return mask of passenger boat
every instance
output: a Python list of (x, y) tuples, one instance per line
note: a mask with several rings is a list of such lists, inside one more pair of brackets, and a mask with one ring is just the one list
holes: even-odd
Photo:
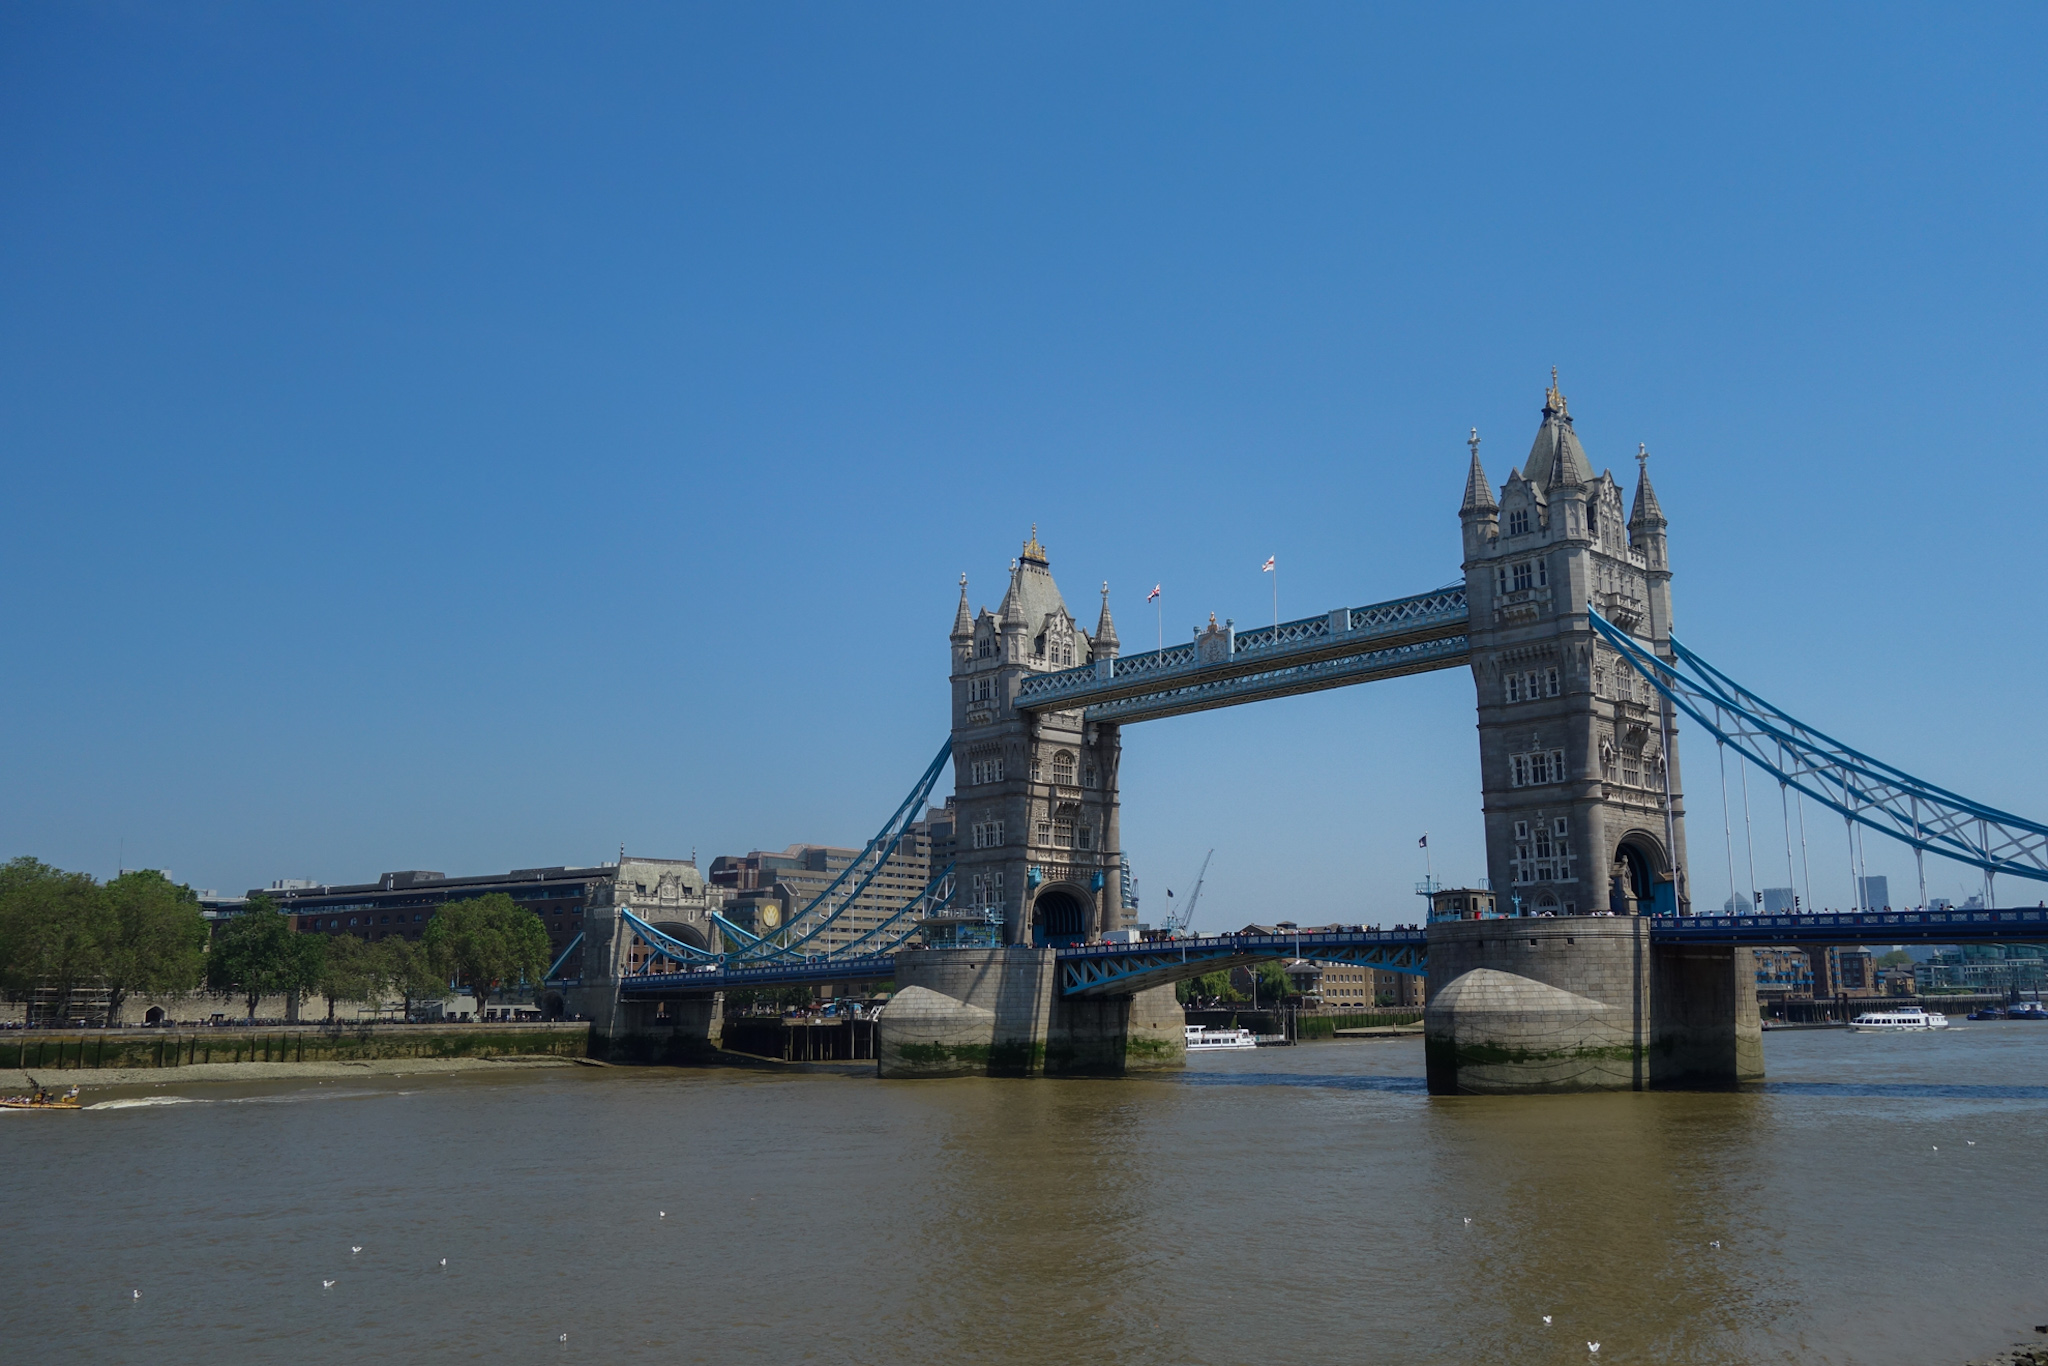
[(74, 1086), (61, 1095), (52, 1095), (47, 1089), (39, 1087), (30, 1094), (0, 1097), (0, 1109), (25, 1110), (77, 1110), (82, 1108), (78, 1087)]
[(2026, 1001), (2013, 1004), (2006, 1009), (2006, 1018), (2017, 1020), (2037, 1020), (2048, 1019), (2048, 1009), (2044, 1009), (2039, 1001)]
[(1949, 1021), (1943, 1013), (1929, 1012), (1915, 1006), (1860, 1014), (1851, 1021), (1850, 1030), (1858, 1032), (1885, 1032), (1918, 1031), (1947, 1028)]
[(1242, 1028), (1234, 1029), (1214, 1029), (1196, 1025), (1185, 1025), (1185, 1035), (1186, 1047), (1188, 1052), (1251, 1049), (1257, 1048), (1257, 1037), (1251, 1030)]

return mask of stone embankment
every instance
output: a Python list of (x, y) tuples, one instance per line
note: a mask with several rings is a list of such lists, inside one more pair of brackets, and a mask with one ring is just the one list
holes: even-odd
[(589, 1025), (581, 1022), (490, 1025), (322, 1025), (0, 1032), (0, 1069), (34, 1073), (46, 1082), (87, 1083), (83, 1074), (187, 1069), (228, 1065), (296, 1065), (535, 1057), (569, 1060), (587, 1055)]

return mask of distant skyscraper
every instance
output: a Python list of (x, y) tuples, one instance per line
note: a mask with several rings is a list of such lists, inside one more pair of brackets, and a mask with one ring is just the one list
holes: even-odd
[(1789, 913), (1795, 910), (1795, 892), (1793, 888), (1761, 888), (1762, 902), (1762, 910), (1767, 914)]
[(1864, 910), (1880, 909), (1889, 905), (1888, 878), (1883, 876), (1857, 878), (1859, 905)]

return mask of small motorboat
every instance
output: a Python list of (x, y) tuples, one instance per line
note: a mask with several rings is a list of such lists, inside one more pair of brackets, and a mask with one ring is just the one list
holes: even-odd
[(1215, 1029), (1197, 1025), (1186, 1025), (1184, 1029), (1187, 1052), (1253, 1049), (1258, 1046), (1257, 1037), (1250, 1029)]
[(1947, 1017), (1939, 1012), (1928, 1012), (1916, 1006), (1860, 1014), (1851, 1021), (1849, 1027), (1852, 1032), (1888, 1032), (1921, 1031), (1947, 1028), (1949, 1024)]
[(82, 1108), (78, 1087), (74, 1086), (62, 1094), (53, 1094), (46, 1088), (39, 1086), (32, 1092), (20, 1095), (0, 1096), (0, 1109), (19, 1110), (78, 1110)]
[(1975, 1009), (1967, 1015), (1966, 1019), (1972, 1021), (1993, 1021), (2007, 1018), (2006, 1014), (1996, 1007), (1986, 1007)]
[(2048, 1020), (2048, 1008), (2044, 1008), (2040, 1001), (2022, 1001), (2010, 1005), (2005, 1012), (2004, 1018), (2018, 1020)]

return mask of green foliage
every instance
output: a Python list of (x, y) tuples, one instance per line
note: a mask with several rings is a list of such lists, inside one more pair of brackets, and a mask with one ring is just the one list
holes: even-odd
[(447, 989), (447, 977), (435, 969), (423, 945), (395, 935), (378, 942), (376, 948), (379, 958), (379, 970), (388, 990), (403, 997), (406, 1019), (411, 1019), (415, 1000), (441, 996)]
[(1233, 974), (1226, 970), (1207, 974), (1177, 983), (1176, 998), (1184, 1005), (1200, 1000), (1218, 999), (1230, 1002), (1246, 1000), (1246, 993), (1236, 987), (1231, 980)]
[(728, 1014), (747, 1014), (760, 1007), (767, 1007), (779, 1012), (785, 1009), (806, 1006), (815, 999), (813, 988), (799, 986), (774, 988), (748, 988), (724, 992), (724, 1008)]
[(108, 906), (101, 957), (101, 975), (110, 993), (109, 1020), (118, 1020), (123, 999), (133, 993), (164, 995), (192, 990), (204, 975), (207, 926), (196, 895), (189, 887), (171, 883), (160, 871), (145, 870), (120, 874), (102, 889)]
[(289, 922), (270, 899), (261, 895), (252, 898), (245, 909), (217, 929), (207, 955), (206, 988), (227, 998), (242, 998), (250, 1020), (262, 996), (308, 991), (317, 985), (327, 946), (322, 936), (293, 932)]
[(104, 891), (90, 875), (66, 872), (25, 856), (0, 866), (0, 985), (17, 992), (52, 986), (60, 991), (59, 1014), (68, 1017), (72, 993), (80, 986), (98, 980), (103, 970), (107, 942), (112, 938), (111, 911)]
[(1888, 968), (1909, 967), (1913, 961), (1910, 953), (1902, 949), (1894, 949), (1883, 954), (1876, 959), (1876, 966)]
[(350, 934), (324, 937), (322, 960), (315, 979), (315, 987), (327, 1000), (327, 1019), (332, 1022), (337, 1002), (368, 1002), (380, 996), (384, 989), (386, 956), (362, 938)]
[(1256, 999), (1263, 1002), (1274, 1003), (1298, 994), (1294, 985), (1281, 963), (1275, 960), (1263, 960), (1256, 964), (1257, 991)]
[(475, 993), (480, 1013), (492, 992), (524, 982), (539, 983), (549, 964), (549, 941), (539, 917), (517, 906), (506, 893), (491, 893), (486, 896), (444, 904), (432, 919), (422, 939), (428, 960), (441, 972), (464, 982)]

